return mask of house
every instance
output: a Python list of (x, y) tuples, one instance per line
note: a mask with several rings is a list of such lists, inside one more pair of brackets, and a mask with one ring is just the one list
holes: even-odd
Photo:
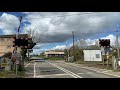
[(64, 52), (56, 51), (46, 51), (44, 54), (46, 58), (51, 57), (64, 57), (65, 53)]
[[(16, 38), (16, 34), (12, 34), (14, 35), (0, 35), (0, 57), (4, 55), (5, 53), (9, 52), (13, 52), (14, 47), (13, 46), (13, 41), (15, 36)], [(21, 38), (26, 38), (30, 36), (27, 34), (19, 34), (20, 39)], [(20, 49), (19, 47), (18, 49)]]
[(84, 61), (102, 61), (102, 59), (101, 50), (83, 50), (84, 56)]

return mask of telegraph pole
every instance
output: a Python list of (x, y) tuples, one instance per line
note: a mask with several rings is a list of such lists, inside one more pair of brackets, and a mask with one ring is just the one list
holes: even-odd
[(68, 61), (68, 52), (67, 45), (67, 41), (66, 43), (66, 50), (67, 52), (66, 61)]
[[(118, 54), (118, 59), (120, 56), (119, 52), (119, 48), (118, 37), (119, 35), (116, 35), (116, 46)], [(119, 30), (115, 31), (118, 32), (118, 31)]]
[(73, 61), (75, 61), (75, 53), (74, 42), (74, 31), (72, 31), (73, 39)]

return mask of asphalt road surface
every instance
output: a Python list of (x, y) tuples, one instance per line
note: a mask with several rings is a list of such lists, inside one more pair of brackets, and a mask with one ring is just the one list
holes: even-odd
[(73, 63), (67, 63), (63, 61), (58, 61), (52, 60), (54, 61), (48, 60), (36, 60), (36, 61), (26, 64), (26, 71), (27, 77), (25, 78), (118, 78), (118, 77), (111, 75), (103, 73), (106, 71), (102, 70), (104, 71), (101, 70), (101, 71), (88, 68), (84, 67), (80, 65), (79, 66)]

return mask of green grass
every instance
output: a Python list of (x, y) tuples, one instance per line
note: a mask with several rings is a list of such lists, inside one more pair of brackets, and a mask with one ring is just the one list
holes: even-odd
[[(50, 57), (46, 59), (49, 60), (64, 60), (64, 58), (60, 57)], [(36, 57), (43, 58), (47, 58), (45, 56), (34, 56)]]
[(64, 60), (64, 58), (58, 57), (50, 57), (52, 58), (48, 58), (48, 60)]
[(43, 56), (36, 56), (34, 57), (45, 58), (44, 56)]
[(17, 76), (17, 77), (16, 76), (16, 72), (14, 71), (0, 71), (0, 78), (20, 78), (24, 78), (25, 76), (25, 71), (18, 71)]

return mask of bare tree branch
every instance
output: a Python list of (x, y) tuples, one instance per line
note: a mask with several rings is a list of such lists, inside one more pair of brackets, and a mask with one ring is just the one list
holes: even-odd
[(31, 35), (33, 42), (38, 43), (40, 43), (42, 39), (42, 38), (39, 34), (34, 28), (33, 30), (31, 29), (26, 32)]

